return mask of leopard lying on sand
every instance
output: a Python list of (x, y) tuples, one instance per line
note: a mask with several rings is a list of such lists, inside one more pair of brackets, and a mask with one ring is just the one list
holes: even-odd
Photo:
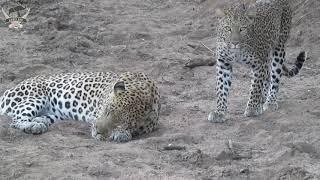
[(51, 76), (39, 76), (28, 79), (20, 83), (14, 87), (6, 91), (0, 99), (0, 114), (5, 114), (12, 117), (11, 127), (22, 130), (27, 133), (40, 134), (47, 132), (49, 126), (58, 120), (66, 120), (70, 119), (92, 123), (92, 136), (97, 139), (102, 140), (110, 139), (117, 142), (125, 142), (130, 140), (134, 136), (150, 132), (157, 128), (158, 124), (160, 106), (159, 101), (160, 95), (157, 87), (154, 82), (142, 73), (131, 73), (127, 72), (120, 75), (109, 72), (86, 72), (82, 73), (70, 73)]

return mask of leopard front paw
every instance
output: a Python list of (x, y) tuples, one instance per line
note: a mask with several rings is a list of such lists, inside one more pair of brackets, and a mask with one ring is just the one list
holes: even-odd
[(277, 102), (273, 102), (267, 101), (268, 102), (264, 103), (263, 107), (263, 111), (270, 111), (274, 112), (274, 111), (278, 110), (279, 106), (278, 108), (278, 103)]
[(116, 129), (114, 130), (113, 130), (110, 137), (109, 138), (110, 140), (118, 143), (122, 143), (130, 141), (132, 138), (132, 136), (130, 132), (126, 130)]
[(23, 128), (23, 131), (28, 134), (33, 134), (35, 135), (42, 134), (48, 131), (48, 126), (46, 124), (42, 123), (34, 122), (30, 122), (29, 125)]
[(246, 117), (254, 117), (262, 114), (263, 110), (262, 112), (262, 108), (260, 105), (256, 107), (251, 107), (247, 106), (245, 111), (244, 114)]
[(210, 112), (210, 114), (208, 116), (208, 121), (212, 122), (213, 123), (221, 123), (225, 122), (225, 116), (224, 112), (223, 112), (213, 111), (215, 112)]
[(33, 120), (33, 122), (42, 123), (46, 125), (47, 127), (50, 126), (51, 122), (50, 124), (50, 119), (44, 116), (42, 117), (35, 117)]
[(92, 137), (95, 139), (101, 141), (105, 141), (108, 139), (106, 137), (101, 134), (96, 134), (96, 135)]

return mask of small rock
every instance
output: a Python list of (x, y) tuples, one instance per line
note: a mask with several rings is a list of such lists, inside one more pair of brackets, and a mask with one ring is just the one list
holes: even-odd
[(243, 168), (245, 169), (241, 169), (240, 172), (241, 174), (245, 174), (248, 175), (249, 173), (249, 168)]
[(2, 79), (7, 80), (13, 81), (18, 77), (14, 74), (16, 73), (8, 72), (4, 72), (2, 76)]
[(31, 167), (33, 164), (33, 162), (27, 162), (24, 164), (28, 167)]

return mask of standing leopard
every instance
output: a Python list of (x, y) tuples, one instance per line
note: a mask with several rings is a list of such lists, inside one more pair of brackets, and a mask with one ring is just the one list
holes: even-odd
[(92, 136), (97, 139), (102, 140), (109, 139), (118, 142), (125, 142), (130, 140), (134, 136), (150, 132), (157, 128), (158, 124), (160, 106), (159, 101), (159, 92), (157, 87), (154, 82), (142, 73), (131, 73), (127, 72), (120, 75), (110, 72), (84, 72), (82, 73), (71, 73), (49, 76), (38, 76), (25, 80), (14, 87), (5, 91), (4, 95), (0, 98), (0, 114), (5, 114), (12, 117), (11, 127), (22, 130), (27, 133), (36, 134), (41, 134), (47, 132), (49, 126), (59, 120), (66, 120), (70, 119), (87, 122), (92, 124)]
[(277, 99), (277, 95), (279, 88), (280, 78), (283, 76), (292, 77), (298, 73), (307, 57), (306, 52), (302, 51), (298, 55), (294, 65), (290, 70), (284, 65), (285, 57), (285, 45), (289, 37), (291, 27), (292, 15), (292, 9), (290, 4), (290, 0), (260, 0), (246, 2), (243, 0), (239, 0), (228, 6), (222, 10), (216, 10), (220, 17), (219, 24), (217, 31), (217, 47), (216, 51), (217, 59), (217, 109), (209, 114), (208, 120), (212, 122), (224, 122), (227, 109), (227, 100), (231, 84), (232, 74), (232, 66), (234, 62), (241, 62), (246, 64), (251, 68), (253, 77), (251, 82), (250, 95), (244, 114), (248, 117), (260, 115), (263, 111), (270, 110), (274, 110), (278, 109)]

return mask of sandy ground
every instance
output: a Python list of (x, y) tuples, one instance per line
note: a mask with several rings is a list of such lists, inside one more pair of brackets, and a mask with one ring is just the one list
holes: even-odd
[[(234, 78), (230, 100), (228, 120), (223, 124), (213, 124), (206, 121), (208, 113), (215, 108), (215, 66), (204, 66), (191, 69), (183, 67), (189, 60), (214, 59), (208, 50), (201, 46), (200, 41), (214, 50), (216, 19), (214, 13), (214, 7), (223, 4), (217, 0), (210, 4), (205, 0), (91, 0), (65, 1), (59, 0), (28, 0), (28, 6), (32, 8), (28, 22), (22, 32), (9, 31), (4, 22), (0, 23), (0, 57), (1, 93), (26, 78), (41, 74), (84, 71), (113, 71), (118, 73), (126, 71), (144, 71), (157, 81), (162, 94), (161, 127), (155, 132), (124, 144), (97, 141), (91, 138), (88, 124), (76, 122), (61, 122), (51, 126), (49, 132), (42, 135), (30, 135), (8, 128), (9, 119), (1, 115), (0, 138), (0, 179), (181, 179), (235, 179), (268, 180), (272, 179), (287, 180), (303, 180), (320, 179), (320, 34), (320, 0), (295, 0), (296, 9), (291, 37), (287, 47), (288, 63), (292, 63), (300, 50), (308, 50), (311, 58), (305, 65), (298, 76), (291, 79), (283, 79), (279, 97), (280, 110), (254, 118), (246, 118), (243, 114), (248, 95), (250, 76), (246, 67), (238, 65), (234, 68)], [(185, 150), (163, 150), (168, 144), (183, 146)], [(232, 151), (228, 147), (231, 141)]]

